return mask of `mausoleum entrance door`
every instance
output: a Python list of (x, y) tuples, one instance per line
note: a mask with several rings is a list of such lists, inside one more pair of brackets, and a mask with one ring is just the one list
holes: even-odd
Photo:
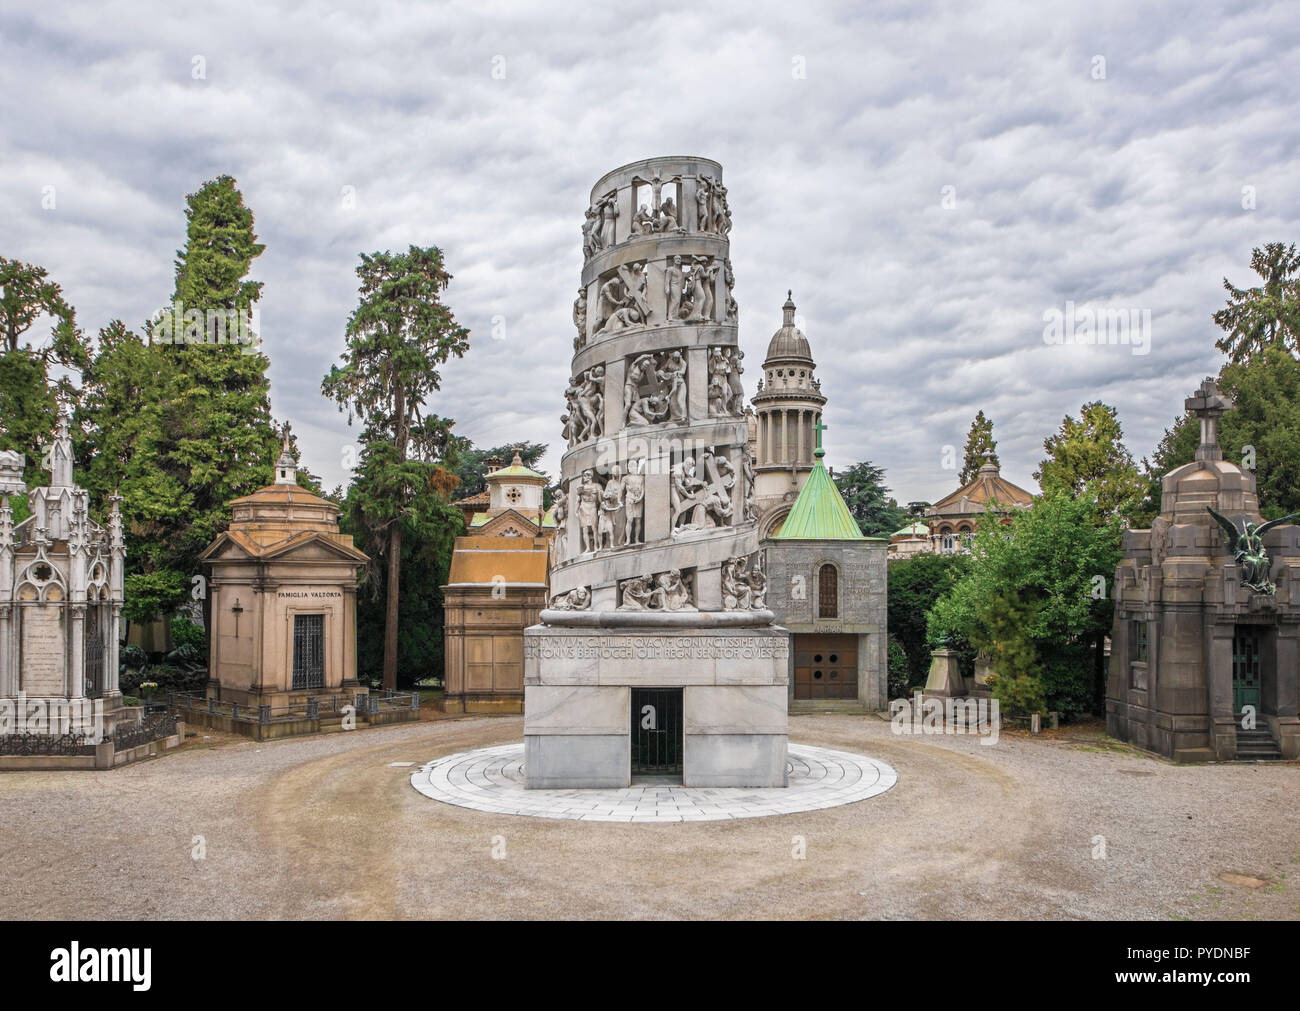
[(324, 651), (323, 647), (324, 625), (324, 614), (296, 614), (294, 620), (292, 690), (303, 690), (320, 689), (324, 687)]
[(1233, 655), (1233, 696), (1234, 712), (1240, 714), (1245, 706), (1253, 706), (1256, 714), (1260, 712), (1262, 648), (1261, 636), (1258, 629), (1250, 626), (1237, 626), (1234, 636)]
[(857, 636), (842, 634), (800, 634), (792, 636), (795, 656), (795, 676), (794, 699), (858, 699), (857, 671), (858, 661)]
[(633, 775), (648, 775), (681, 776), (683, 768), (683, 688), (631, 688), (631, 771)]

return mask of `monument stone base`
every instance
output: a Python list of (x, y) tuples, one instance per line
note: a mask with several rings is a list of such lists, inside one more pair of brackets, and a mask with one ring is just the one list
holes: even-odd
[[(615, 615), (602, 615), (600, 625), (542, 624), (525, 629), (525, 780), (527, 788), (620, 788), (631, 784), (631, 768), (634, 688), (682, 689), (681, 749), (683, 785), (703, 787), (784, 787), (787, 783), (789, 634), (779, 626), (739, 627), (729, 612), (656, 615), (652, 626), (642, 614), (623, 625)], [(566, 617), (543, 613), (557, 621), (591, 622), (595, 615)], [(747, 625), (763, 617), (767, 612), (749, 612)]]

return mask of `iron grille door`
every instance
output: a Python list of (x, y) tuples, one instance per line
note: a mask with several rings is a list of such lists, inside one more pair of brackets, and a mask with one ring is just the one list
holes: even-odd
[(631, 769), (633, 773), (654, 774), (678, 774), (682, 773), (683, 731), (683, 694), (681, 688), (633, 688), (631, 692)]
[(319, 689), (324, 687), (323, 633), (324, 614), (300, 614), (294, 616), (294, 636), (292, 688), (296, 690)]
[(104, 679), (105, 647), (104, 641), (106, 630), (102, 605), (91, 604), (86, 610), (83, 668), (83, 693), (86, 698), (98, 698), (102, 695)]
[(1253, 706), (1258, 713), (1260, 702), (1260, 677), (1261, 659), (1260, 636), (1256, 630), (1239, 628), (1234, 635), (1233, 662), (1233, 679), (1234, 708), (1239, 714), (1247, 704)]

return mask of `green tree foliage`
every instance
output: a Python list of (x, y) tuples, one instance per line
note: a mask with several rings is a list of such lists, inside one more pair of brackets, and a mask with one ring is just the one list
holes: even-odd
[(358, 675), (362, 680), (378, 681), (383, 675), (385, 631), (387, 616), (390, 528), (394, 499), (390, 485), (395, 470), (405, 473), (410, 489), (397, 520), (402, 526), (401, 544), (396, 685), (406, 687), (444, 670), (442, 585), (446, 584), (455, 537), (465, 532), (462, 512), (447, 501), (457, 479), (439, 465), (410, 460), (399, 468), (394, 465), (392, 444), (380, 442), (364, 448), (357, 474), (342, 502), (341, 527), (371, 559), (358, 600)]
[(885, 472), (868, 461), (861, 461), (834, 475), (834, 481), (850, 512), (865, 536), (890, 535), (909, 520), (907, 512), (888, 496), (889, 489), (884, 484)]
[(887, 665), (888, 695), (890, 699), (902, 698), (907, 695), (911, 678), (911, 670), (907, 654), (897, 637), (891, 634), (888, 638)]
[(1199, 441), (1199, 426), (1194, 420), (1185, 415), (1175, 421), (1172, 427), (1165, 431), (1151, 458), (1142, 458), (1142, 477), (1146, 487), (1141, 502), (1132, 509), (1128, 516), (1128, 525), (1135, 529), (1147, 529), (1162, 509), (1162, 477), (1176, 467), (1193, 460)]
[(450, 422), (427, 423), (421, 412), (429, 396), (441, 388), (440, 368), (453, 355), (461, 358), (469, 346), (469, 331), (459, 325), (440, 297), (451, 281), (439, 249), (411, 247), (406, 253), (363, 253), (358, 269), (360, 300), (347, 325), (342, 367), (334, 366), (322, 381), (322, 392), (365, 425), (361, 442), (370, 475), (358, 518), (374, 538), (387, 538), (383, 686), (395, 690), (399, 665), (400, 594), (391, 591), (401, 585), (405, 521), (415, 507), (415, 499), (437, 478), (431, 471), (439, 448), (449, 437)]
[(947, 594), (968, 568), (971, 559), (965, 555), (924, 553), (902, 560), (890, 562), (888, 573), (887, 619), (891, 637), (897, 639), (907, 658), (909, 677), (906, 687), (924, 684), (931, 662), (931, 649), (927, 640), (927, 614), (939, 598)]
[(958, 482), (959, 486), (965, 486), (976, 477), (981, 466), (989, 462), (1000, 465), (1000, 461), (996, 452), (996, 440), (992, 438), (993, 422), (985, 416), (981, 408), (972, 422), (965, 444), (963, 464)]
[(995, 658), (995, 673), (1012, 680), (1027, 676), (1039, 681), (1048, 707), (1066, 714), (1084, 712), (1093, 705), (1096, 683), (1094, 648), (1110, 627), (1114, 608), (1108, 592), (1120, 555), (1121, 521), (1117, 516), (1099, 523), (1096, 502), (1089, 496), (1074, 497), (1062, 489), (1042, 494), (1030, 509), (1014, 511), (1007, 525), (986, 514), (974, 540), (969, 570), (929, 611), (928, 634), (932, 644), (948, 639), (984, 648)]
[[(0, 449), (15, 450), (27, 457), (25, 478), (30, 485), (40, 483), (43, 446), (48, 443), (56, 426), (60, 398), (71, 404), (77, 397), (76, 377), (87, 363), (87, 352), (84, 339), (76, 324), (75, 309), (64, 299), (60, 285), (52, 281), (43, 267), (0, 256)], [(38, 321), (48, 318), (53, 323), (47, 340), (25, 341)]]
[[(184, 489), (178, 498), (166, 497), (180, 509), (169, 514), (154, 534), (176, 569), (197, 572), (197, 556), (229, 524), (229, 503), (270, 483), (280, 442), (270, 415), (268, 361), (256, 343), (247, 346), (236, 341), (164, 344), (154, 340), (154, 346), (169, 363), (162, 388), (155, 440), (159, 483)], [(211, 180), (186, 198), (187, 244), (177, 255), (175, 287), (170, 309), (215, 320), (223, 317), (252, 327), (253, 307), (261, 293), (261, 283), (246, 280), (253, 261), (265, 248), (256, 241), (253, 216), (230, 175)], [(158, 331), (156, 322), (149, 327), (152, 336)]]
[(1278, 347), (1300, 355), (1300, 256), (1294, 243), (1288, 246), (1279, 242), (1252, 249), (1251, 268), (1263, 280), (1259, 287), (1239, 289), (1225, 277), (1222, 284), (1228, 293), (1227, 306), (1213, 315), (1214, 321), (1226, 333), (1215, 345), (1227, 355), (1231, 363), (1239, 364), (1270, 347)]
[(1033, 476), (1044, 492), (1062, 491), (1076, 497), (1089, 495), (1095, 498), (1100, 516), (1104, 519), (1127, 516), (1138, 509), (1147, 488), (1130, 453), (1122, 442), (1122, 429), (1115, 409), (1098, 401), (1083, 405), (1079, 419), (1066, 415), (1060, 430), (1043, 442), (1047, 455)]
[(26, 457), (25, 479), (29, 486), (39, 484), (42, 461), (40, 447), (48, 441), (54, 429), (57, 417), (58, 403), (55, 391), (46, 381), (46, 366), (39, 356), (25, 348), (0, 353), (0, 449), (17, 451)]

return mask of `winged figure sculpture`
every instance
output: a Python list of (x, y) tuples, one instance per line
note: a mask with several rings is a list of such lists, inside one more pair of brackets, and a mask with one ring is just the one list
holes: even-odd
[(1240, 518), (1234, 522), (1207, 505), (1209, 512), (1224, 531), (1226, 544), (1241, 569), (1241, 584), (1256, 592), (1271, 595), (1276, 592), (1276, 586), (1268, 580), (1269, 561), (1263, 545), (1263, 535), (1272, 528), (1284, 524), (1297, 517), (1300, 513), (1293, 513), (1258, 525)]

